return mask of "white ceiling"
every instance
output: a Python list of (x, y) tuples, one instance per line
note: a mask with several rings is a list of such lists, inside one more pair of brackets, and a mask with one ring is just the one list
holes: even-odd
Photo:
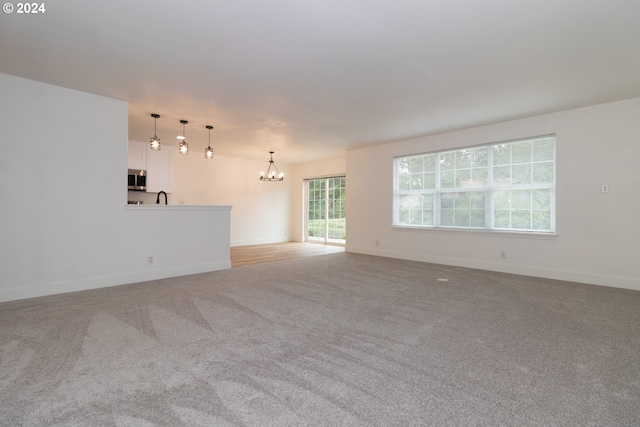
[(267, 151), (276, 150), (275, 162), (292, 163), (340, 156), (348, 149), (572, 108), (640, 96), (640, 0), (198, 0), (180, 1), (158, 0), (49, 0), (44, 13), (27, 15), (1, 13), (0, 20), (0, 72), (129, 101), (129, 138), (147, 141), (154, 131), (150, 113), (159, 113), (158, 134), (164, 144), (178, 145), (175, 136), (181, 133), (180, 119), (190, 120), (185, 133), (196, 156), (207, 146), (207, 124), (213, 125), (212, 145), (218, 154), (267, 160)]

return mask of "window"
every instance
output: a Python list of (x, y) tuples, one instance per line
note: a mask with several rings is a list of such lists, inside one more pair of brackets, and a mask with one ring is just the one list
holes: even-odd
[(520, 231), (555, 232), (555, 135), (460, 149), (452, 151), (438, 152), (394, 158), (394, 225), (401, 226), (504, 230)]
[(346, 244), (346, 221), (345, 217), (346, 205), (346, 180), (344, 177), (337, 177), (307, 180), (307, 219), (306, 223), (307, 237), (307, 241)]

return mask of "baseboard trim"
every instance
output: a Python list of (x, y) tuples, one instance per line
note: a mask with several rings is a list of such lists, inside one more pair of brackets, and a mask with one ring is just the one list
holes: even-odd
[(16, 288), (0, 289), (0, 302), (5, 302), (80, 291), (109, 287), (167, 278), (222, 270), (231, 268), (231, 260), (207, 263), (153, 270), (132, 272), (115, 275), (85, 278), (66, 281), (61, 281)]
[(230, 244), (231, 247), (242, 246), (259, 245), (264, 244), (283, 243), (291, 241), (289, 238), (284, 238), (280, 239), (258, 239), (246, 240), (232, 241)]
[(445, 257), (423, 254), (376, 249), (346, 245), (347, 252), (391, 258), (455, 266), (537, 277), (610, 287), (620, 288), (640, 291), (640, 280), (625, 277), (598, 275), (573, 271), (550, 269), (538, 267), (499, 263), (457, 258)]

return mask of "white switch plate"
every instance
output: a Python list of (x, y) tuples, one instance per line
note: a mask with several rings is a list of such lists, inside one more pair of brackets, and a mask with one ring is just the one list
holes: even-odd
[(607, 184), (603, 184), (601, 187), (601, 192), (604, 193), (608, 193), (609, 191), (609, 185)]

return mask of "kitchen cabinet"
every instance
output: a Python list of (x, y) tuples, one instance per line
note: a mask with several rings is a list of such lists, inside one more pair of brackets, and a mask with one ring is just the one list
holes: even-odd
[(128, 141), (128, 169), (147, 170), (147, 143), (136, 141)]
[(146, 143), (146, 151), (147, 177), (146, 182), (147, 192), (156, 193), (160, 191), (164, 191), (167, 193), (172, 193), (172, 166), (171, 147), (167, 146), (158, 151), (150, 149)]

